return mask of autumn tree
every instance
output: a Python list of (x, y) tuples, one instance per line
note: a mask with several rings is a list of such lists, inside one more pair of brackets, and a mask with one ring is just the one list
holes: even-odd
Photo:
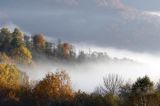
[(0, 64), (0, 88), (10, 88), (15, 89), (19, 88), (20, 84), (19, 82), (20, 78), (20, 72), (14, 65)]
[(59, 40), (57, 47), (57, 51), (56, 52), (58, 53), (56, 53), (59, 58), (68, 59), (74, 59), (76, 54), (75, 53), (73, 45), (72, 45), (68, 43), (63, 43), (60, 41)]
[(15, 65), (4, 64), (0, 64), (0, 88), (4, 88), (15, 89), (19, 89), (21, 85), (25, 85), (28, 84), (28, 78), (25, 73), (21, 72)]
[[(6, 105), (6, 103), (8, 104), (12, 101), (18, 102), (20, 98), (20, 94), (22, 93), (21, 89), (23, 85), (24, 86), (28, 84), (28, 77), (18, 69), (15, 65), (1, 64), (0, 65), (0, 105)], [(13, 105), (12, 103), (9, 105)]]
[(33, 43), (36, 50), (43, 50), (45, 47), (45, 43), (46, 41), (43, 34), (36, 34), (38, 35), (34, 35), (33, 38)]
[(45, 78), (38, 83), (35, 87), (33, 91), (34, 91), (34, 95), (35, 95), (37, 99), (43, 101), (47, 99), (53, 101), (58, 100), (56, 101), (63, 100), (68, 100), (72, 98), (74, 94), (72, 90), (71, 85), (70, 79), (68, 75), (65, 71), (59, 71), (61, 72), (52, 73), (48, 73)]

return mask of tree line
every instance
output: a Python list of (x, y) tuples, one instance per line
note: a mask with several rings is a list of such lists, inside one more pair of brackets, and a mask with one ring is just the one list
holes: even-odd
[(7, 64), (0, 64), (0, 105), (3, 106), (159, 106), (160, 104), (160, 83), (154, 84), (154, 82), (150, 80), (151, 79), (147, 76), (142, 77), (137, 79), (134, 83), (125, 82), (121, 77), (115, 74), (109, 74), (105, 76), (104, 75), (103, 81), (104, 81), (103, 85), (97, 87), (93, 92), (89, 93), (80, 90), (78, 91), (74, 91), (72, 87), (70, 78), (68, 74), (64, 70), (53, 73), (47, 73), (45, 77), (42, 80), (38, 81), (31, 81), (30, 83), (26, 74), (21, 72), (15, 65)]
[[(76, 52), (76, 48), (72, 44), (65, 42), (60, 41), (62, 40), (54, 41), (50, 42), (46, 40), (45, 35), (41, 34), (35, 34), (30, 36), (24, 33), (20, 30), (17, 28), (16, 27), (12, 33), (8, 28), (1, 28), (0, 31), (0, 62), (6, 62), (6, 60), (10, 59), (10, 62), (21, 64), (31, 64), (40, 60), (44, 60), (45, 59), (56, 62), (61, 61), (59, 62), (66, 61), (66, 63), (70, 62), (74, 63), (79, 62), (90, 61), (107, 60), (111, 60), (107, 53), (103, 52), (91, 51), (90, 49), (87, 54), (82, 50)], [(114, 60), (118, 60), (116, 57)], [(126, 60), (128, 59), (124, 59), (122, 60)]]

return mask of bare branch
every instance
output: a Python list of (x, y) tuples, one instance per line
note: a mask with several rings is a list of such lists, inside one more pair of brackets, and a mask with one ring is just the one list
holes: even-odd
[(121, 77), (120, 77), (116, 74), (109, 74), (103, 78), (104, 84), (103, 92), (104, 91), (106, 93), (108, 93), (117, 94), (121, 85), (123, 84), (123, 81)]

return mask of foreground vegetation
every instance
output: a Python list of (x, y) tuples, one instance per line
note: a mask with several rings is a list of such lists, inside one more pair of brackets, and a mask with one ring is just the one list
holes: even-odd
[(160, 104), (160, 85), (158, 82), (156, 85), (146, 76), (137, 79), (133, 84), (129, 83), (124, 83), (124, 82), (120, 76), (116, 75), (112, 75), (110, 74), (104, 77), (104, 85), (101, 86), (96, 88), (94, 92), (90, 93), (88, 93), (78, 90), (80, 91), (75, 91), (72, 89), (71, 82), (69, 76), (65, 71), (61, 71), (53, 73), (48, 73), (42, 80), (38, 81), (33, 81), (29, 82), (27, 76), (18, 69), (15, 65), (1, 64), (0, 67), (0, 105), (3, 106), (159, 106)]

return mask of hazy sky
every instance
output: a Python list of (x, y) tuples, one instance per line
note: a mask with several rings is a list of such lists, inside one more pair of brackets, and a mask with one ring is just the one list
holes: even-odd
[(138, 9), (146, 10), (155, 11), (159, 11), (160, 9), (160, 0), (121, 0), (125, 2), (124, 3), (128, 4), (130, 6), (134, 7)]
[(12, 23), (20, 27), (24, 31), (32, 33), (32, 34), (37, 33), (43, 33), (47, 36), (53, 39), (61, 39), (65, 41), (74, 42), (74, 43), (79, 42), (97, 45), (97, 46), (118, 48), (123, 49), (140, 52), (160, 52), (160, 12), (159, 14), (160, 7), (160, 0), (0, 0), (0, 25), (8, 24)]

